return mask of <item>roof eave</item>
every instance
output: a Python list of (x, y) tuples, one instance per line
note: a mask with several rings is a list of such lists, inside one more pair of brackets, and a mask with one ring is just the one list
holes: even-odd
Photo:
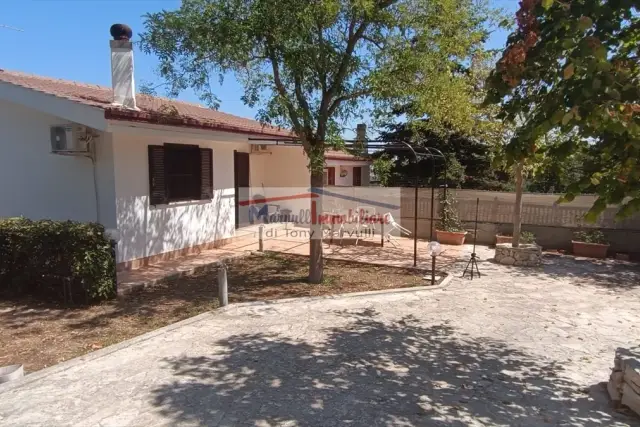
[(123, 121), (138, 122), (175, 127), (179, 129), (184, 128), (199, 129), (251, 135), (285, 137), (286, 134), (282, 133), (265, 131), (254, 131), (221, 123), (205, 122), (199, 120), (176, 116), (157, 114), (153, 114), (142, 111), (126, 110), (118, 108), (105, 108), (105, 119)]

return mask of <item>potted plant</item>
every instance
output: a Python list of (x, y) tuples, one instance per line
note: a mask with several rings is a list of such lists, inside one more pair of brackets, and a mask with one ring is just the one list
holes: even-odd
[(451, 192), (442, 192), (440, 195), (440, 218), (439, 223), (436, 229), (436, 238), (441, 244), (456, 245), (463, 245), (465, 240), (466, 231), (463, 229), (462, 224), (458, 216), (454, 198)]
[(504, 234), (496, 234), (496, 245), (499, 244), (508, 244), (512, 243), (513, 236), (512, 235), (507, 233), (502, 233)]
[[(520, 243), (526, 244), (530, 244), (535, 243), (535, 235), (530, 232), (521, 232), (520, 237)], [(512, 243), (513, 236), (510, 234), (496, 234), (496, 244)]]
[(607, 252), (610, 245), (607, 242), (603, 233), (599, 230), (593, 229), (581, 230), (574, 233), (574, 240), (572, 240), (573, 254), (579, 256), (595, 258), (606, 258)]

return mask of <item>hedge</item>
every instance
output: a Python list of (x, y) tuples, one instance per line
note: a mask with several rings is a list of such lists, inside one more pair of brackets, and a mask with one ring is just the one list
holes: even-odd
[(34, 221), (23, 218), (0, 219), (0, 294), (11, 297), (28, 295), (47, 300), (82, 302), (96, 301), (113, 297), (116, 293), (115, 259), (112, 243), (104, 234), (104, 227), (100, 224), (69, 221), (56, 221), (46, 220)]

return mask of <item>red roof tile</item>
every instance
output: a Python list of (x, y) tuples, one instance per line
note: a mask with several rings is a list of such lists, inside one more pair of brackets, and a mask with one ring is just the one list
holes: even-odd
[(90, 106), (104, 109), (106, 118), (115, 120), (140, 121), (176, 126), (194, 127), (238, 133), (244, 133), (258, 135), (287, 137), (291, 135), (290, 131), (262, 124), (257, 121), (228, 114), (203, 107), (199, 105), (160, 97), (136, 94), (136, 103), (140, 111), (134, 111), (111, 105), (112, 99), (112, 88), (32, 75), (12, 71), (0, 70), (0, 82), (5, 82)]
[(342, 151), (334, 150), (327, 150), (325, 153), (325, 160), (335, 160), (358, 161), (369, 161), (369, 159), (361, 157), (356, 156)]

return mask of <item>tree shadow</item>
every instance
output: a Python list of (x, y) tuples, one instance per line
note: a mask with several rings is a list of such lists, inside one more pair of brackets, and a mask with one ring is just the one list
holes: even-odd
[(536, 277), (542, 280), (557, 280), (566, 279), (571, 280), (575, 286), (592, 286), (604, 288), (613, 291), (628, 291), (640, 288), (640, 264), (631, 262), (605, 259), (577, 258), (573, 256), (550, 253), (543, 253), (543, 265), (539, 267), (508, 267), (509, 273), (515, 277)]
[[(392, 426), (437, 425), (450, 426), (496, 424), (505, 425), (565, 424), (590, 426), (625, 425), (630, 420), (620, 414), (610, 412), (603, 401), (596, 400), (564, 375), (561, 364), (546, 361), (510, 347), (502, 341), (465, 335), (449, 325), (424, 325), (412, 317), (406, 317), (396, 322), (383, 321), (374, 310), (339, 313), (342, 326), (323, 331), (326, 335), (310, 336), (303, 341), (265, 333), (236, 335), (213, 343), (216, 353), (209, 356), (172, 358), (166, 360), (167, 368), (172, 371), (173, 381), (153, 389), (154, 404), (162, 415), (172, 422), (193, 425), (320, 425), (324, 426), (341, 425)], [(601, 398), (604, 391), (596, 386), (591, 392)]]

